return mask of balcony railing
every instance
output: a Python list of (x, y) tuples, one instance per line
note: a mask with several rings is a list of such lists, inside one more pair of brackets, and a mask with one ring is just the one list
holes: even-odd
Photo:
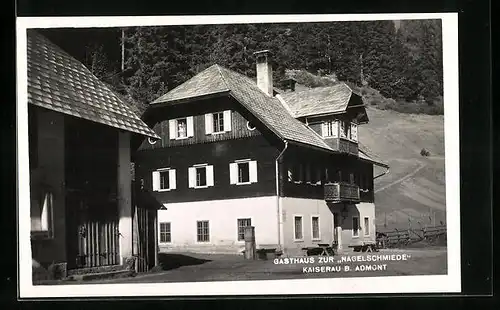
[(333, 149), (340, 152), (358, 156), (358, 144), (356, 141), (350, 140), (346, 138), (330, 138), (325, 140)]
[(328, 202), (360, 202), (360, 193), (358, 185), (354, 184), (342, 183), (328, 183), (324, 185), (324, 199)]

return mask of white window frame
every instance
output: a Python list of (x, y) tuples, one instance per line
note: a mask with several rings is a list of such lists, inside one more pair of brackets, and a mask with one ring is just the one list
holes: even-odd
[[(190, 138), (194, 136), (194, 125), (193, 116), (185, 116), (187, 117), (182, 117), (174, 119), (169, 120), (169, 136), (170, 140), (182, 140)], [(179, 120), (183, 120), (185, 119), (186, 121), (186, 136), (184, 137), (179, 137), (178, 134), (179, 134), (178, 129), (178, 122)]]
[[(159, 222), (159, 229), (160, 227), (159, 234), (159, 243), (164, 244), (172, 243), (172, 227), (171, 222)], [(170, 238), (170, 241), (162, 241), (162, 234), (166, 235), (168, 234)], [(168, 224), (168, 232), (163, 232), (162, 229), (162, 224)]]
[(363, 228), (364, 232), (364, 236), (370, 236), (370, 220), (368, 216), (366, 216), (362, 219), (364, 219), (363, 226), (364, 226)]
[[(360, 228), (360, 221), (359, 216), (352, 216), (351, 225), (352, 223), (352, 238), (359, 238), (360, 236), (360, 232), (359, 234)], [(354, 219), (358, 220), (357, 221), (357, 228), (359, 229), (355, 230), (354, 228)]]
[[(54, 211), (54, 193), (51, 191), (43, 191), (35, 201), (36, 204), (35, 208), (40, 208), (39, 223), (38, 227), (33, 228), (33, 222), (31, 224), (31, 237), (39, 239), (54, 239), (54, 219), (53, 215)], [(33, 221), (33, 216), (31, 220)], [(30, 203), (34, 203), (33, 201)]]
[[(224, 133), (225, 117), (223, 116), (225, 116), (223, 111), (219, 111), (221, 112), (216, 112), (212, 113), (212, 134), (217, 134)], [(215, 131), (215, 127), (219, 127), (220, 125), (220, 123), (219, 124), (215, 124), (215, 117), (216, 115), (220, 115), (222, 118), (222, 130)], [(219, 121), (220, 122), (220, 118)]]
[[(358, 142), (358, 125), (356, 123), (352, 122), (351, 121), (350, 128), (350, 134), (349, 139), (355, 142)], [(354, 135), (353, 133), (354, 131)]]
[[(323, 138), (335, 138), (339, 137), (339, 121), (337, 120), (328, 120), (330, 121), (325, 121), (321, 123), (321, 134)], [(327, 131), (331, 131), (331, 135), (329, 132)]]
[[(305, 241), (304, 240), (304, 219), (303, 215), (299, 214), (294, 214), (292, 218), (293, 218), (293, 223), (292, 221), (293, 229), (293, 235), (294, 241), (299, 242)], [(297, 236), (296, 231), (297, 233), (296, 220), (297, 217), (300, 217), (301, 221), (301, 238), (296, 238)]]
[[(231, 131), (232, 123), (232, 111), (230, 110), (225, 110), (223, 111), (218, 111), (205, 114), (205, 134), (208, 135), (214, 135), (226, 133)], [(214, 129), (214, 114), (220, 114), (218, 113), (222, 113), (223, 121), (223, 129), (224, 130), (215, 132)]]
[[(257, 161), (249, 159), (239, 159), (241, 160), (236, 160), (233, 162), (229, 164), (230, 176), (230, 184), (235, 185), (246, 185), (259, 182), (258, 181), (258, 170)], [(249, 175), (249, 181), (247, 182), (239, 182), (239, 164), (243, 164), (244, 163), (248, 163)]]
[[(176, 169), (175, 169), (168, 167), (166, 168), (161, 168), (157, 169), (152, 172), (152, 190), (155, 192), (163, 192), (170, 191), (176, 189)], [(161, 178), (160, 173), (162, 173), (163, 172), (168, 172), (169, 176), (169, 188), (161, 188)]]
[[(197, 164), (192, 166), (188, 168), (188, 186), (189, 188), (200, 189), (204, 188), (213, 187), (214, 185), (214, 166), (207, 163), (203, 163), (205, 164)], [(198, 168), (205, 168), (206, 172), (206, 184), (201, 186), (199, 186), (195, 183), (197, 183), (196, 173), (196, 169), (200, 169)]]
[[(311, 240), (314, 241), (321, 241), (321, 226), (320, 215), (318, 214), (315, 214), (311, 215)], [(318, 236), (316, 239), (314, 236), (314, 230), (313, 219), (316, 218), (318, 219)]]
[[(205, 243), (210, 243), (210, 221), (208, 220), (197, 220), (196, 223), (196, 243), (207, 244)], [(200, 241), (199, 239), (198, 228), (198, 224), (205, 222), (207, 223), (207, 236), (208, 240), (204, 241)]]
[[(250, 224), (249, 226), (252, 226), (253, 218), (251, 217), (241, 217), (237, 218), (237, 224), (236, 222), (237, 228), (237, 241), (240, 242), (244, 242), (244, 230), (243, 233), (243, 238), (241, 239), (238, 238), (240, 237), (239, 228), (240, 228), (239, 223), (240, 220), (250, 220)], [(243, 226), (246, 227), (248, 227), (247, 226)]]

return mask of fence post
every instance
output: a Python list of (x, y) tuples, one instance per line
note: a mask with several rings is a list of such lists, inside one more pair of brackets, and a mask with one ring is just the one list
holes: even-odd
[(253, 226), (246, 226), (244, 230), (245, 250), (245, 259), (250, 260), (255, 260), (256, 254), (255, 233), (255, 227)]

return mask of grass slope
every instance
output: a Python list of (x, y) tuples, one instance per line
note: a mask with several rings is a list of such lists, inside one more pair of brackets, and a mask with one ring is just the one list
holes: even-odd
[[(407, 228), (410, 223), (413, 228), (421, 225), (445, 222), (445, 189), (444, 134), (444, 119), (442, 115), (407, 114), (389, 110), (384, 110), (368, 107), (367, 111), (371, 122), (359, 128), (359, 139), (371, 152), (390, 165), (389, 173), (375, 180), (376, 225), (380, 229), (384, 229), (384, 224), (387, 223), (387, 229), (398, 228)], [(430, 152), (430, 156), (426, 157), (421, 156), (420, 152), (423, 147)], [(376, 175), (381, 171), (376, 170)]]

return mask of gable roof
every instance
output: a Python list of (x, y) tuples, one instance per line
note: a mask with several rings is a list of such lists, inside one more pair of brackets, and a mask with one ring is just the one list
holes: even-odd
[(340, 83), (332, 86), (318, 87), (301, 91), (290, 92), (281, 94), (279, 95), (289, 107), (294, 117), (302, 117), (321, 114), (343, 112), (346, 110), (349, 102), (353, 93), (350, 87), (344, 83)]
[(204, 97), (210, 95), (227, 93), (233, 97), (252, 113), (280, 138), (314, 146), (333, 151), (320, 137), (300, 121), (294, 118), (283, 106), (279, 99), (269, 96), (262, 92), (251, 78), (227, 69), (215, 64), (200, 73), (163, 96), (152, 102), (152, 105), (161, 103), (167, 105), (176, 103), (181, 100), (192, 100)]
[[(323, 138), (302, 122), (294, 117), (291, 112), (291, 107), (277, 97), (273, 97), (269, 96), (262, 91), (251, 78), (215, 64), (196, 75), (184, 83), (152, 102), (150, 106), (157, 106), (174, 105), (180, 102), (185, 101), (197, 100), (203, 98), (216, 95), (230, 95), (252, 113), (273, 132), (282, 139), (319, 148), (328, 151), (334, 151), (323, 139)], [(379, 165), (377, 161), (371, 159), (367, 154), (363, 153), (364, 159)]]
[(80, 62), (65, 52), (46, 38), (35, 31), (28, 29), (27, 39), (28, 99), (28, 103), (62, 113), (138, 134), (155, 138), (160, 137), (142, 121), (124, 101), (112, 91)]

